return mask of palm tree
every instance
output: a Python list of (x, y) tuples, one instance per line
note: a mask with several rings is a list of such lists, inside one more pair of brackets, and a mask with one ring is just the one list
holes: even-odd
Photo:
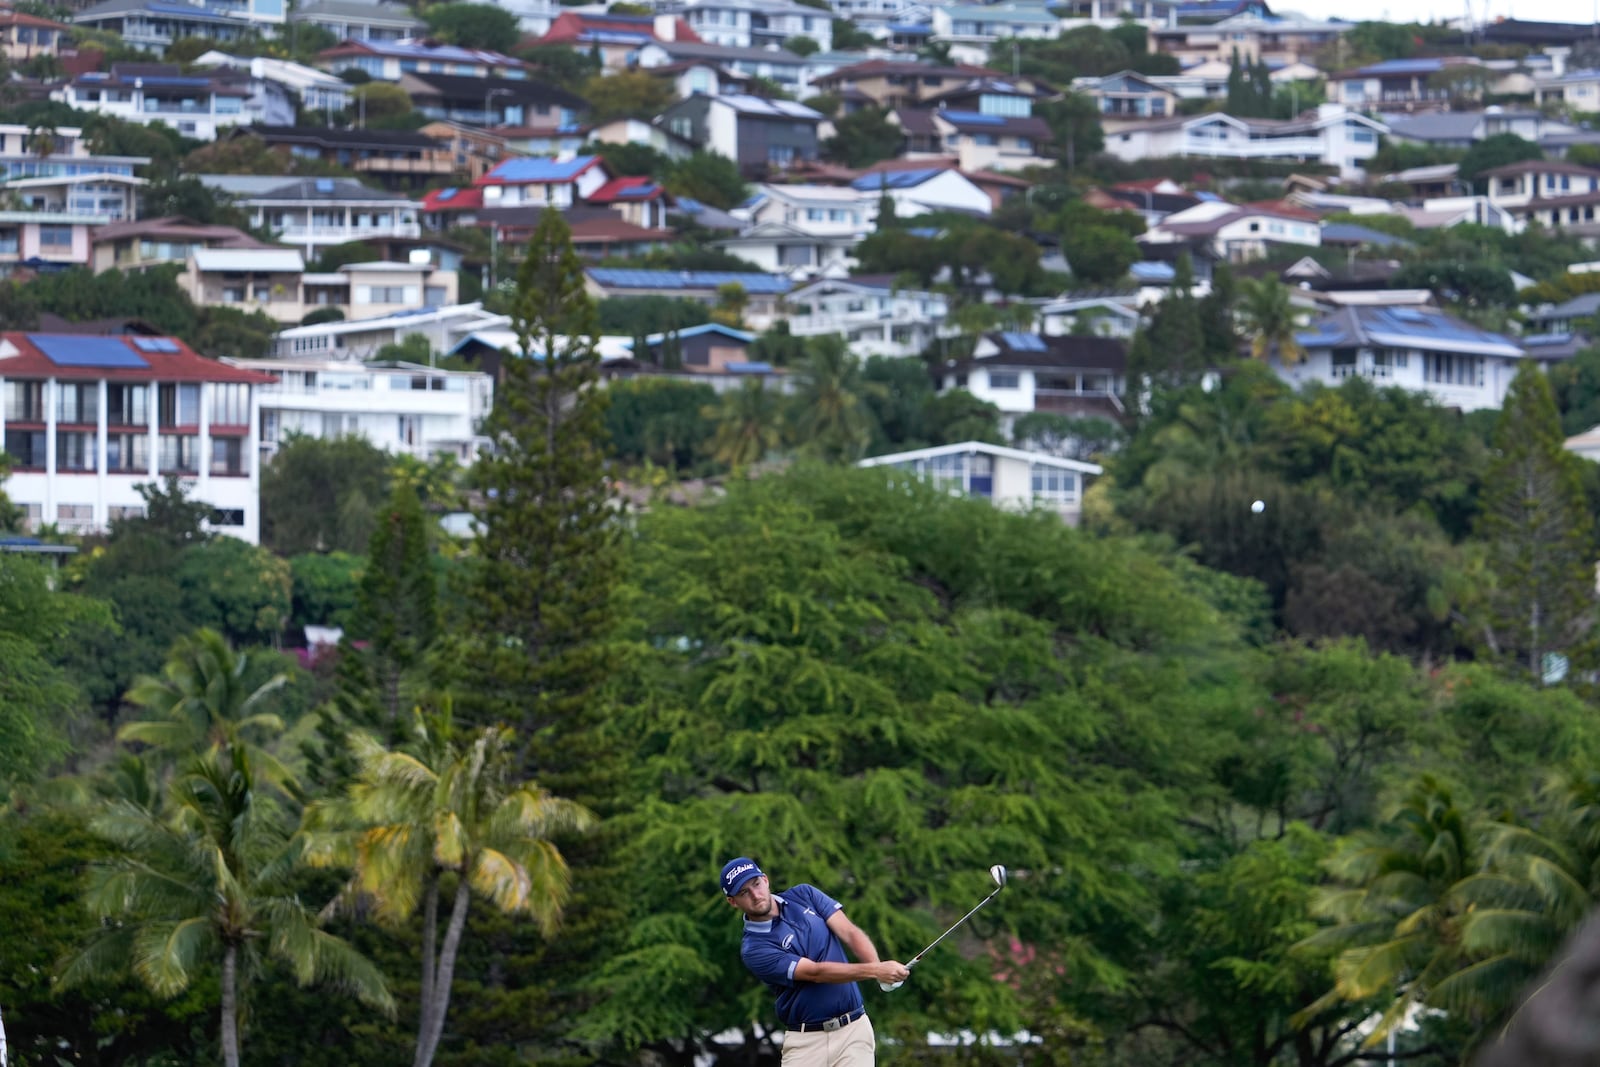
[(1292, 365), (1304, 358), (1304, 351), (1296, 340), (1297, 323), (1288, 288), (1274, 277), (1256, 279), (1240, 282), (1241, 300), (1240, 314), (1246, 333), (1250, 338), (1252, 357), (1258, 359), (1276, 358), (1285, 365)]
[(713, 459), (737, 472), (760, 460), (780, 447), (783, 437), (783, 420), (779, 397), (775, 392), (766, 390), (759, 380), (751, 379), (744, 382), (740, 389), (723, 394), (718, 404), (707, 407), (702, 415), (715, 421), (715, 429), (711, 445)]
[(152, 717), (124, 725), (118, 732), (118, 740), (146, 743), (173, 760), (205, 748), (212, 752), (239, 746), (251, 747), (254, 766), (270, 779), (281, 783), (292, 782), (292, 776), (277, 760), (253, 745), (249, 738), (282, 731), (282, 719), (266, 709), (270, 697), (286, 684), (289, 676), (281, 672), (252, 689), (247, 686), (248, 654), (235, 652), (224, 637), (210, 629), (202, 629), (178, 641), (158, 677), (139, 677), (126, 697)]
[(114, 800), (90, 826), (120, 850), (117, 859), (92, 870), (85, 899), (93, 914), (116, 923), (68, 964), (61, 979), (69, 987), (127, 967), (158, 996), (174, 996), (188, 988), (198, 973), (217, 966), (221, 973), (220, 1031), (224, 1065), (238, 1067), (240, 1060), (239, 1008), (241, 983), (259, 969), (264, 953), (286, 963), (300, 983), (329, 982), (345, 987), (369, 1004), (391, 1012), (393, 1004), (379, 970), (344, 941), (318, 928), (315, 914), (300, 902), (287, 880), (296, 865), (297, 849), (286, 815), (262, 780), (246, 747), (215, 747), (187, 763), (167, 788), (164, 808), (146, 806), (129, 799)]
[(872, 437), (872, 416), (862, 397), (868, 388), (862, 379), (860, 364), (841, 337), (834, 335), (816, 338), (808, 344), (808, 357), (797, 370), (794, 401), (796, 438), (804, 451), (834, 461), (853, 461), (863, 454)]
[(1331, 1006), (1382, 997), (1391, 1000), (1366, 1045), (1376, 1045), (1418, 1004), (1442, 1007), (1481, 1026), (1498, 1011), (1500, 976), (1471, 968), (1479, 960), (1463, 941), (1463, 928), (1472, 910), (1505, 898), (1505, 881), (1484, 871), (1485, 835), (1443, 785), (1426, 775), (1399, 807), (1383, 830), (1359, 836), (1329, 862), (1338, 887), (1324, 892), (1315, 908), (1335, 923), (1300, 943), (1307, 948), (1337, 950), (1334, 988), (1295, 1017), (1298, 1025)]
[[(447, 712), (435, 720), (415, 715), (413, 741), (405, 750), (389, 750), (364, 733), (351, 738), (361, 769), (346, 798), (314, 806), (307, 814), (308, 859), (315, 865), (348, 868), (354, 872), (343, 896), (372, 900), (379, 920), (399, 924), (423, 908), (421, 1006), (414, 1067), (430, 1066), (443, 1032), (455, 966), (473, 891), (504, 912), (529, 914), (548, 935), (556, 925), (569, 890), (569, 870), (552, 837), (592, 826), (593, 814), (574, 802), (552, 796), (532, 782), (516, 780), (515, 733), (507, 727), (487, 727), (458, 742)], [(450, 914), (441, 944), (437, 942), (441, 889), (451, 891)]]

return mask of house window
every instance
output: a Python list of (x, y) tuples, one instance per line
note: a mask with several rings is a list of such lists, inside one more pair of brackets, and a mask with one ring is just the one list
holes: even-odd
[(991, 371), (988, 375), (989, 387), (993, 389), (1018, 389), (1020, 380), (1019, 374), (1014, 372), (997, 372)]
[(3, 409), (5, 418), (9, 421), (44, 421), (43, 382), (10, 380), (5, 383)]
[(1443, 353), (1429, 353), (1424, 356), (1424, 381), (1433, 384), (1479, 387), (1483, 385), (1483, 358)]
[(141, 505), (119, 505), (114, 504), (108, 505), (107, 512), (108, 522), (144, 519), (147, 510)]
[(214, 475), (227, 476), (238, 476), (246, 473), (243, 460), (245, 439), (241, 437), (228, 436), (212, 438), (211, 445), (210, 473)]
[(57, 505), (57, 522), (79, 526), (92, 523), (94, 518), (94, 508), (92, 504), (76, 504), (62, 503)]
[(64, 472), (91, 472), (96, 470), (96, 448), (97, 434), (91, 433), (68, 431), (58, 431), (56, 442), (56, 470)]
[(974, 145), (988, 147), (996, 146), (998, 142), (996, 136), (989, 134), (974, 134), (970, 136)]
[(413, 415), (400, 415), (398, 419), (397, 433), (399, 442), (408, 447), (417, 447), (421, 442), (421, 417)]
[(47, 225), (40, 225), (39, 232), (41, 249), (47, 248), (57, 250), (66, 249), (70, 250), (73, 244), (73, 227), (69, 225)]
[(208, 520), (211, 526), (234, 527), (240, 527), (244, 525), (244, 509), (231, 509), (213, 508), (209, 515)]
[(793, 162), (796, 155), (796, 150), (793, 146), (781, 145), (770, 145), (767, 151), (767, 159), (769, 164), (775, 166), (786, 166)]
[(149, 390), (143, 386), (117, 386), (110, 384), (106, 389), (106, 426), (150, 426)]
[(211, 425), (236, 426), (247, 426), (249, 422), (249, 386), (242, 384), (218, 384), (213, 387), (213, 402), (211, 416)]
[(113, 473), (147, 473), (149, 469), (149, 435), (145, 433), (129, 433), (127, 434), (109, 434), (107, 441), (107, 471)]
[(200, 385), (196, 384), (163, 384), (159, 386), (159, 410), (160, 424), (165, 427), (199, 425)]
[(1358, 350), (1354, 348), (1336, 348), (1331, 351), (1331, 375), (1336, 378), (1346, 378), (1356, 373)]
[(57, 423), (98, 423), (98, 386), (94, 384), (66, 383), (57, 383)]
[(1059, 503), (1066, 502), (1075, 502), (1078, 498), (1078, 482), (1076, 473), (1041, 464), (1031, 464), (1032, 493), (1035, 499)]
[(13, 458), (16, 469), (43, 469), (47, 463), (46, 433), (41, 430), (8, 430), (4, 437), (5, 451)]
[(159, 459), (159, 473), (179, 473), (198, 474), (198, 436), (190, 435), (162, 434), (160, 438)]
[(675, 117), (670, 120), (669, 125), (670, 132), (684, 140), (693, 140), (693, 124), (691, 119), (687, 117)]

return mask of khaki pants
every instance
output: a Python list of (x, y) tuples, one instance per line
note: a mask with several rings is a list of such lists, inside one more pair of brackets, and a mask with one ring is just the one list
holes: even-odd
[(859, 1019), (837, 1030), (810, 1032), (789, 1031), (785, 1033), (782, 1048), (782, 1067), (875, 1067), (875, 1034), (867, 1015), (863, 1014)]

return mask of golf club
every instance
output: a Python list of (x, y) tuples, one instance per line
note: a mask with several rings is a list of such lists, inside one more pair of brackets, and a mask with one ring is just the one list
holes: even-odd
[[(985, 898), (906, 963), (907, 968), (913, 968), (924, 956), (969, 919), (1000, 892), (1007, 885), (1007, 870), (1005, 866), (997, 864), (989, 868), (989, 874), (996, 887)], [(905, 983), (902, 981), (893, 983), (879, 983), (881, 989), (886, 992), (896, 990)]]

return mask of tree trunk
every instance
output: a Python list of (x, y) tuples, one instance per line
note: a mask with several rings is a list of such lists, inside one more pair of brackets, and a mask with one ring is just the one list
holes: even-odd
[(464, 927), (471, 892), (464, 871), (457, 886), (450, 920), (439, 955), (435, 976), (434, 1007), (431, 1030), (425, 1047), (419, 1049), (418, 1067), (430, 1067), (440, 1039), (449, 1002), (454, 966)]
[(430, 874), (425, 892), (422, 938), (422, 969), (417, 1044), (412, 1067), (422, 1067), (426, 1062), (423, 1057), (429, 1034), (436, 996), (435, 986), (438, 885), (436, 874)]
[(237, 946), (229, 944), (225, 949), (221, 981), (221, 1045), (225, 1067), (239, 1067), (240, 1059), (238, 1028), (237, 975)]

